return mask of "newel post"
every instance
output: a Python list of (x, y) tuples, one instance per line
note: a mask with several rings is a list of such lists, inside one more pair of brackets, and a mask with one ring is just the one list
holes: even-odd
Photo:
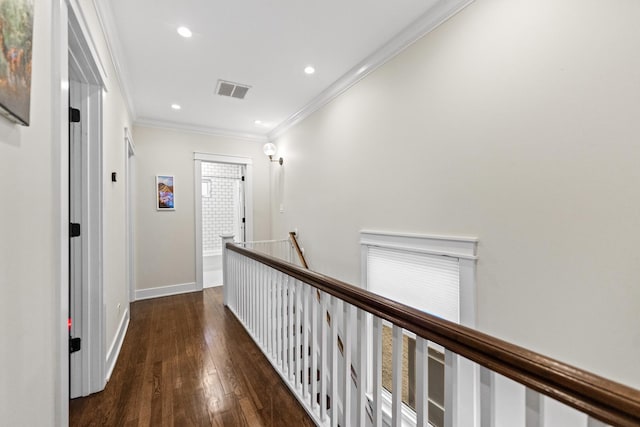
[(222, 241), (222, 257), (223, 279), (223, 302), (226, 307), (228, 304), (229, 293), (230, 291), (228, 288), (229, 285), (228, 280), (228, 272), (227, 257), (228, 251), (226, 247), (227, 243), (234, 243), (234, 235), (231, 233), (227, 234), (220, 234)]

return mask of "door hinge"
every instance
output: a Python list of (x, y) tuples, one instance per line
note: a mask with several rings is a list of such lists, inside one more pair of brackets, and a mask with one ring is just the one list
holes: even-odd
[(76, 338), (70, 337), (69, 342), (69, 352), (72, 353), (76, 352), (80, 350), (81, 350), (81, 338), (77, 337)]
[(72, 123), (77, 123), (81, 121), (80, 116), (80, 110), (75, 108), (70, 107), (69, 110), (69, 121)]
[(70, 223), (70, 236), (71, 238), (80, 236), (81, 232), (81, 225), (78, 223)]
[(245, 218), (242, 218), (242, 222), (243, 224), (247, 221), (246, 220)]
[(244, 183), (245, 180), (245, 178), (243, 175), (241, 179)]

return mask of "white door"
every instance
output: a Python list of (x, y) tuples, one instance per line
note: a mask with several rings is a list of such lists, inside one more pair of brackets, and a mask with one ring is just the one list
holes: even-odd
[[(69, 163), (69, 216), (70, 224), (69, 265), (70, 272), (69, 277), (69, 346), (70, 350), (69, 363), (70, 398), (82, 396), (82, 349), (76, 350), (72, 347), (77, 347), (77, 339), (82, 339), (82, 294), (83, 266), (82, 257), (84, 236), (82, 232), (83, 219), (82, 184), (83, 151), (82, 94), (82, 84), (70, 80)], [(75, 115), (75, 119), (81, 118), (79, 122), (73, 122)]]

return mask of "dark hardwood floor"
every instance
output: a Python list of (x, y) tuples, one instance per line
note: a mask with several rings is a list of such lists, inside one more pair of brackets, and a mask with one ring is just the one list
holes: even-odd
[(104, 391), (85, 398), (74, 399), (70, 403), (70, 426), (313, 426), (314, 424), (238, 321), (222, 304), (222, 288), (212, 288), (199, 292), (132, 303), (130, 325), (114, 372)]

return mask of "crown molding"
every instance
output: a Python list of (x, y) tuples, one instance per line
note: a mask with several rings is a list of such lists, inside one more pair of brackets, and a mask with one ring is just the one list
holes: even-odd
[(224, 137), (238, 139), (253, 142), (265, 143), (269, 141), (266, 135), (252, 133), (246, 132), (242, 132), (226, 129), (187, 124), (148, 118), (139, 118), (135, 120), (134, 124), (139, 126), (170, 130), (179, 131), (183, 131), (212, 136)]
[(310, 102), (282, 122), (267, 135), (271, 142), (280, 137), (291, 128), (333, 100), (365, 77), (390, 60), (408, 47), (456, 14), (475, 0), (440, 0), (426, 12), (388, 42), (375, 52), (352, 68)]
[(120, 86), (122, 94), (129, 111), (130, 116), (135, 119), (136, 113), (130, 89), (132, 87), (130, 78), (126, 68), (123, 53), (122, 46), (114, 20), (109, 0), (93, 0), (94, 6), (109, 53), (111, 61), (114, 67), (116, 76)]

